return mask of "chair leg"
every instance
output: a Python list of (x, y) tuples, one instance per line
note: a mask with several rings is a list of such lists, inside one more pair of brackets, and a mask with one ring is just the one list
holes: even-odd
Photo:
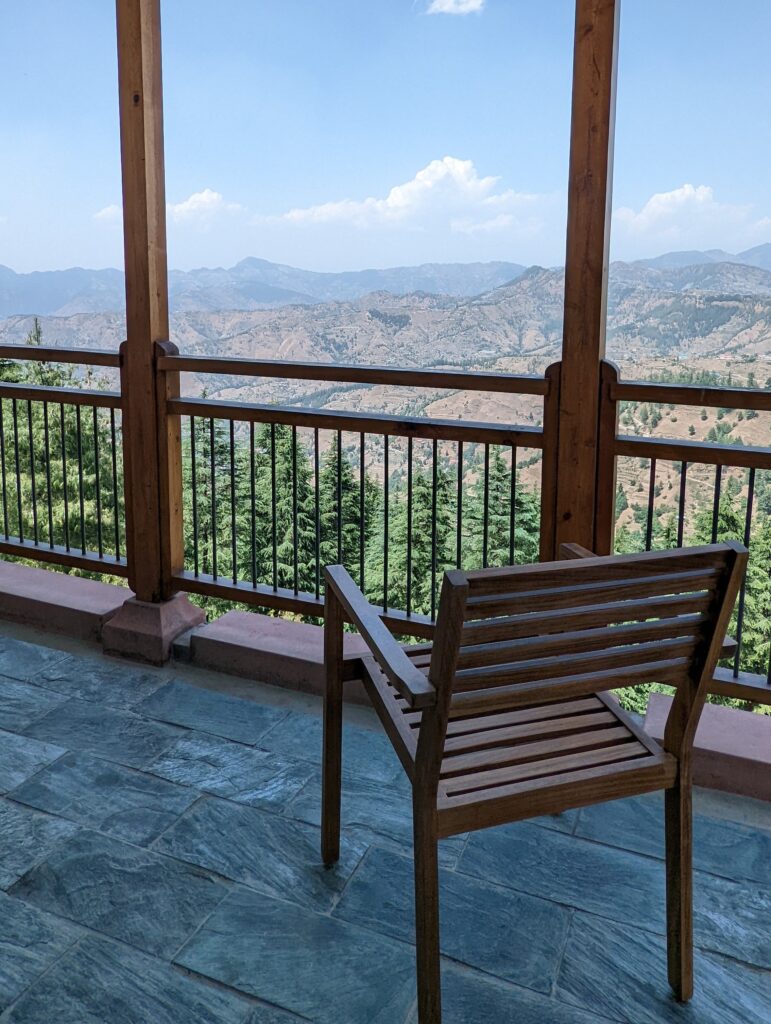
[(693, 995), (693, 926), (692, 903), (692, 815), (690, 778), (685, 778), (681, 777), (673, 788), (666, 790), (665, 807), (668, 977), (670, 985), (677, 1000), (686, 1003)]
[(417, 981), (418, 1003), (418, 1024), (441, 1024), (441, 1000), (438, 857), (437, 839), (433, 807), (423, 807), (415, 799), (413, 804), (414, 834)]
[(342, 661), (342, 614), (337, 601), (328, 600), (325, 625), (325, 661), (326, 683), (323, 720), (321, 850), (323, 863), (328, 867), (338, 862), (340, 854), (342, 743), (343, 704)]
[(326, 695), (324, 706), (322, 792), (322, 858), (325, 865), (330, 866), (339, 860), (340, 852), (342, 741), (342, 700)]

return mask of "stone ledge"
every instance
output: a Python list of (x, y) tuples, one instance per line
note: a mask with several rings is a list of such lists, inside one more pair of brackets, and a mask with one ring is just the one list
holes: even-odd
[(0, 618), (90, 641), (101, 639), (104, 626), (133, 594), (126, 587), (16, 563), (0, 561)]
[[(250, 612), (230, 611), (210, 624), (194, 629), (189, 635), (189, 660), (193, 665), (244, 677), (294, 690), (320, 695), (324, 693), (323, 648), (323, 627)], [(368, 651), (365, 642), (356, 634), (345, 634), (345, 656), (352, 659)], [(363, 688), (352, 679), (346, 685), (345, 698), (354, 702), (369, 703)]]
[[(743, 710), (708, 704), (704, 708), (696, 735), (693, 760), (693, 780), (696, 785), (764, 800), (771, 801), (771, 716), (751, 713)], [(662, 741), (666, 721), (673, 699), (663, 694), (651, 693), (645, 719), (645, 729), (658, 743)]]

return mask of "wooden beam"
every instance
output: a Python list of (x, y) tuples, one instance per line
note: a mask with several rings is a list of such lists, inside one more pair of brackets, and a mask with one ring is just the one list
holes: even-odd
[(556, 528), (555, 548), (565, 542), (576, 542), (592, 549), (595, 545), (594, 522), (597, 467), (600, 363), (604, 356), (616, 81), (620, 0), (577, 0), (575, 32), (563, 334), (555, 524)]
[(124, 406), (123, 430), (127, 531), (127, 552), (130, 585), (140, 600), (157, 601), (169, 597), (169, 582), (176, 567), (169, 563), (181, 543), (171, 540), (175, 530), (181, 537), (181, 520), (163, 499), (176, 490), (163, 475), (181, 473), (180, 453), (163, 449), (179, 435), (159, 421), (155, 365), (155, 343), (169, 339), (161, 57), (160, 0), (116, 0), (117, 21), (127, 325), (127, 339), (121, 350), (121, 378)]

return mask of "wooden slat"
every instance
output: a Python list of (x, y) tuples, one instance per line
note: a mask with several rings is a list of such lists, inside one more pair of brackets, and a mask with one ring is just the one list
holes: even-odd
[(363, 681), (378, 716), (408, 776), (412, 778), (417, 747), (417, 736), (410, 728), (395, 699), (395, 693), (373, 657), (363, 660)]
[(504, 664), (510, 662), (542, 657), (596, 651), (632, 643), (639, 643), (685, 636), (696, 637), (701, 629), (710, 619), (704, 613), (693, 615), (600, 628), (566, 632), (491, 644), (461, 647), (458, 663), (459, 670)]
[(456, 674), (454, 689), (457, 694), (471, 690), (484, 689), (494, 686), (503, 686), (529, 683), (538, 680), (553, 679), (557, 673), (562, 678), (594, 672), (599, 676), (618, 668), (634, 668), (638, 665), (647, 663), (657, 657), (666, 659), (688, 657), (693, 653), (697, 637), (678, 637), (655, 642), (635, 644), (581, 654), (563, 654), (559, 658), (549, 657), (460, 671)]
[(466, 571), (471, 600), (502, 593), (515, 593), (525, 590), (544, 589), (633, 578), (655, 577), (666, 574), (707, 571), (724, 565), (728, 545), (717, 544), (665, 551), (646, 551), (629, 555), (593, 556), (579, 559)]
[(79, 551), (70, 550), (58, 545), (35, 544), (31, 541), (7, 540), (0, 540), (0, 553), (41, 562), (83, 569), (96, 573), (125, 577), (129, 574), (125, 559), (116, 560), (110, 556), (101, 557), (96, 553), (88, 551), (84, 554)]
[[(708, 596), (688, 593), (680, 595), (645, 599), (644, 603), (639, 600), (614, 602), (570, 609), (570, 629), (604, 627), (619, 622), (626, 622), (650, 618), (663, 618), (698, 613), (703, 610)], [(479, 620), (464, 625), (462, 644), (468, 646), (513, 640), (521, 638), (562, 632), (566, 627), (566, 614), (564, 609)]]
[(647, 757), (569, 772), (559, 776), (548, 776), (474, 793), (457, 795), (451, 798), (440, 796), (437, 809), (439, 834), (443, 837), (482, 828), (486, 828), (533, 816), (558, 812), (618, 797), (622, 793), (626, 796), (642, 794), (671, 785), (677, 770), (676, 760), (667, 755)]
[(25, 401), (45, 402), (69, 405), (85, 406), (109, 409), (120, 409), (122, 405), (121, 393), (110, 391), (100, 391), (76, 388), (22, 384), (0, 383), (0, 398), (13, 399)]
[(568, 609), (587, 604), (603, 603), (618, 600), (630, 600), (648, 597), (658, 597), (681, 593), (690, 593), (713, 589), (720, 575), (717, 569), (679, 573), (670, 573), (645, 578), (623, 579), (548, 589), (538, 589), (497, 596), (469, 599), (467, 610), (467, 620), (510, 614), (525, 610), (532, 611)]
[(572, 716), (567, 719), (548, 719), (511, 725), (446, 738), (444, 749), (446, 760), (454, 762), (456, 755), (484, 749), (495, 748), (501, 753), (500, 748), (507, 746), (512, 750), (526, 740), (545, 739), (594, 730), (613, 725), (616, 720), (609, 710), (599, 710), (582, 715)]
[(556, 701), (653, 681), (673, 685), (682, 681), (690, 665), (690, 658), (680, 657), (631, 666), (624, 666), (601, 673), (594, 672), (508, 686), (499, 686), (456, 694), (453, 701), (455, 708), (466, 713), (487, 711), (507, 707), (513, 708), (541, 701)]
[(535, 706), (497, 713), (470, 716), (451, 707), (447, 735), (451, 736), (475, 732), (481, 729), (502, 727), (527, 722), (542, 721), (554, 718), (560, 718), (581, 714), (585, 712), (600, 710), (602, 706), (596, 696), (559, 703)]
[(627, 740), (603, 748), (576, 752), (520, 765), (513, 765), (488, 773), (486, 781), (481, 773), (474, 773), (444, 780), (440, 784), (444, 793), (449, 797), (460, 794), (480, 791), (540, 777), (556, 776), (564, 773), (619, 761), (626, 761), (650, 756), (643, 745), (634, 740)]

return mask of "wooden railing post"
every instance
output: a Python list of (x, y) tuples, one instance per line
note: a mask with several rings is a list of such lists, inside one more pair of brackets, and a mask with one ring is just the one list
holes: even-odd
[(560, 403), (561, 362), (556, 362), (546, 368), (544, 375), (548, 383), (548, 391), (543, 402), (543, 441), (541, 499), (540, 546), (539, 557), (542, 562), (556, 559), (555, 534), (555, 508), (557, 485), (559, 415)]
[(104, 627), (104, 643), (110, 650), (156, 662), (167, 659), (173, 637), (204, 617), (181, 595), (174, 596), (174, 575), (182, 566), (181, 450), (178, 417), (167, 416), (166, 399), (176, 394), (175, 374), (157, 374), (157, 353), (168, 354), (169, 330), (161, 55), (160, 0), (116, 0), (126, 296), (126, 340), (121, 347), (121, 376), (126, 514), (126, 543), (129, 583), (136, 596)]
[(618, 426), (618, 404), (613, 390), (619, 375), (616, 366), (605, 359), (601, 364), (600, 377), (596, 497), (595, 520), (595, 534), (592, 550), (601, 555), (612, 554), (614, 544), (616, 493), (616, 463), (615, 444)]
[(575, 542), (591, 549), (595, 541), (594, 517), (596, 502), (600, 362), (604, 358), (617, 54), (620, 0), (577, 0), (574, 54), (562, 365), (560, 399), (555, 527), (555, 549), (563, 542)]

